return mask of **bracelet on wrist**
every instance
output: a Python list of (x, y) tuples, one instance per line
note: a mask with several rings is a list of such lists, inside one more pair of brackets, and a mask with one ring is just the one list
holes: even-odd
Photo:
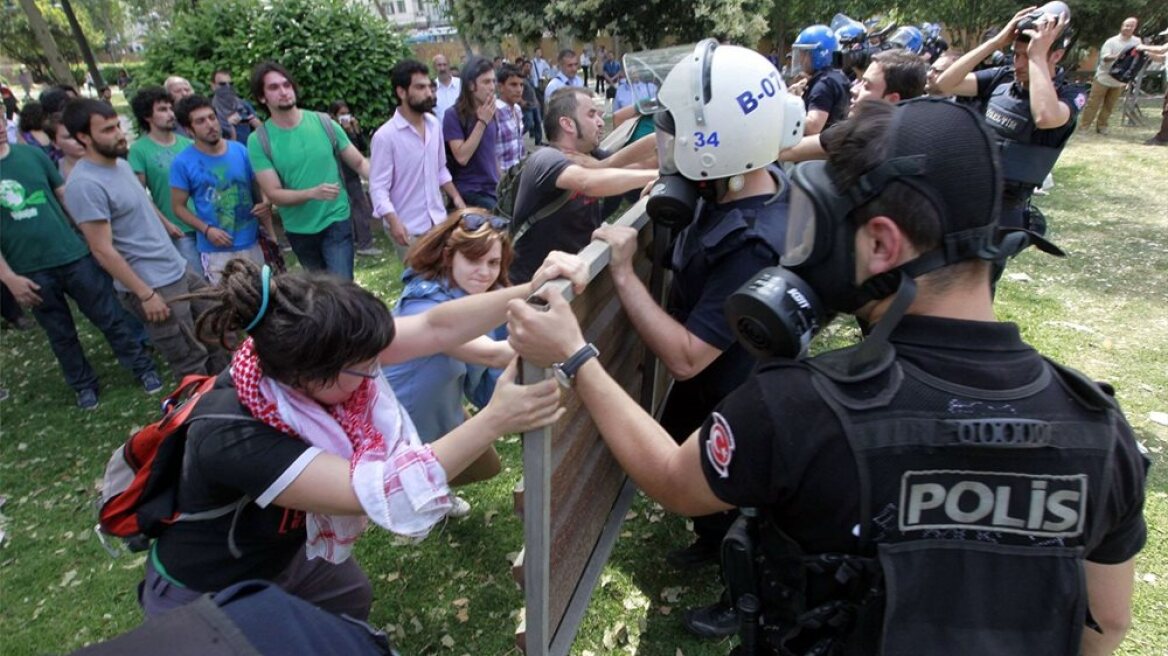
[(482, 123), (484, 127), (487, 127), (488, 123), (482, 119), (480, 118), (476, 118), (477, 122)]
[(157, 291), (152, 289), (151, 292), (146, 298), (140, 299), (140, 302), (143, 303), (150, 301), (157, 293)]

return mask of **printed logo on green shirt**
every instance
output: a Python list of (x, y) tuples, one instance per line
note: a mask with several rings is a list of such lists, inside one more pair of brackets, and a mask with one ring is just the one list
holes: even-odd
[(0, 206), (9, 209), (12, 213), (12, 218), (18, 221), (33, 218), (39, 215), (38, 209), (32, 206), (46, 204), (47, 200), (43, 190), (39, 190), (27, 197), (25, 187), (15, 180), (0, 180)]

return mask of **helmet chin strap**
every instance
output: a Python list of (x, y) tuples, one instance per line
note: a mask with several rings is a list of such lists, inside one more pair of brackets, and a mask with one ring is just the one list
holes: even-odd
[(915, 280), (902, 270), (899, 274), (899, 284), (888, 308), (865, 339), (861, 343), (849, 361), (848, 373), (854, 375), (859, 373), (870, 367), (879, 363), (886, 357), (891, 333), (906, 314), (915, 299), (917, 290)]

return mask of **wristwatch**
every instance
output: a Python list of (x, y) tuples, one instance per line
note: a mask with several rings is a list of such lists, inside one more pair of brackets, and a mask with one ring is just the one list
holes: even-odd
[(562, 387), (569, 389), (573, 386), (574, 379), (581, 367), (589, 360), (599, 355), (599, 351), (592, 343), (588, 343), (566, 360), (564, 362), (553, 364), (552, 367), (555, 378)]

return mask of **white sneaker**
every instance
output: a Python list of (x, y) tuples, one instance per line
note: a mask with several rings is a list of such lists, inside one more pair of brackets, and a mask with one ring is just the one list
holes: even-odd
[(471, 505), (464, 498), (457, 496), (452, 496), (452, 505), (446, 516), (458, 519), (468, 516), (471, 510)]

